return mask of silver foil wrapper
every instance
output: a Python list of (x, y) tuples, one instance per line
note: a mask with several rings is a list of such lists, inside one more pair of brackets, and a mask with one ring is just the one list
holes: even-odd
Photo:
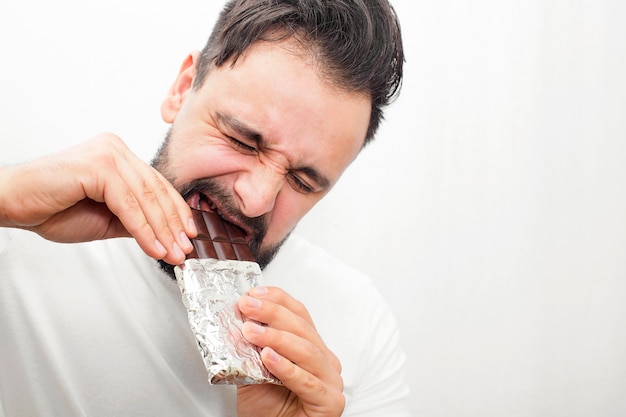
[(212, 384), (250, 384), (269, 383), (280, 384), (279, 380), (270, 373), (261, 361), (259, 348), (246, 340), (242, 334), (242, 327), (245, 320), (238, 308), (238, 299), (256, 285), (260, 285), (262, 275), (259, 265), (255, 262), (209, 259), (187, 259), (182, 265), (175, 267), (175, 273), (184, 304), (187, 310), (189, 323), (194, 334), (208, 374), (208, 381)]

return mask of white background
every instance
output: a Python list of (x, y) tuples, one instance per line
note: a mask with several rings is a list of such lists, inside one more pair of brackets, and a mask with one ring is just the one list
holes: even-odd
[[(626, 3), (620, 0), (394, 1), (403, 25), (407, 60), (403, 95), (389, 110), (379, 136), (346, 173), (342, 183), (301, 224), (300, 231), (356, 267), (370, 273), (396, 313), (408, 355), (413, 409), (415, 416), (626, 416), (626, 103)], [(0, 163), (13, 163), (74, 144), (105, 130), (119, 134), (142, 157), (149, 161), (167, 128), (159, 119), (159, 105), (187, 52), (202, 47), (222, 2), (112, 0), (105, 2), (4, 0), (0, 5)]]

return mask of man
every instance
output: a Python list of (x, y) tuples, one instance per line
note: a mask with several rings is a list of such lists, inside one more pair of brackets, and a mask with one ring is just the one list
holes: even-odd
[[(172, 126), (151, 167), (141, 161), (113, 134), (103, 134), (75, 148), (33, 162), (0, 169), (0, 322), (0, 415), (201, 415), (278, 416), (403, 415), (406, 393), (393, 318), (368, 280), (290, 233), (304, 214), (332, 188), (348, 165), (374, 135), (382, 116), (382, 109), (396, 94), (401, 81), (403, 59), (400, 33), (395, 15), (386, 0), (318, 1), (239, 0), (227, 3), (204, 50), (189, 54), (161, 107), (162, 118)], [(212, 206), (226, 220), (242, 227), (269, 286), (254, 289), (238, 302), (242, 313), (265, 326), (245, 323), (244, 336), (260, 348), (263, 362), (285, 385), (210, 386), (190, 333), (176, 284), (167, 275), (192, 249), (189, 239), (197, 234), (189, 209), (202, 203)], [(144, 254), (129, 239), (105, 239), (132, 236)]]

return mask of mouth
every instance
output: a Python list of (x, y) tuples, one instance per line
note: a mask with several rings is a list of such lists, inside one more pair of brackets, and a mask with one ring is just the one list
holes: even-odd
[(220, 216), (224, 222), (228, 223), (240, 229), (246, 241), (249, 241), (249, 237), (251, 236), (251, 230), (244, 224), (238, 221), (236, 217), (229, 214), (224, 210), (222, 210), (220, 206), (207, 195), (201, 192), (195, 192), (188, 197), (187, 200), (188, 205), (193, 209), (211, 213), (215, 213)]

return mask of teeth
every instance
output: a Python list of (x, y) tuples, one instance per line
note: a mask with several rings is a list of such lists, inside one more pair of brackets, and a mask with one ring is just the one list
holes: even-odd
[(202, 211), (203, 210), (218, 213), (221, 217), (221, 213), (211, 199), (206, 195), (200, 192), (199, 197), (197, 203), (197, 209)]

